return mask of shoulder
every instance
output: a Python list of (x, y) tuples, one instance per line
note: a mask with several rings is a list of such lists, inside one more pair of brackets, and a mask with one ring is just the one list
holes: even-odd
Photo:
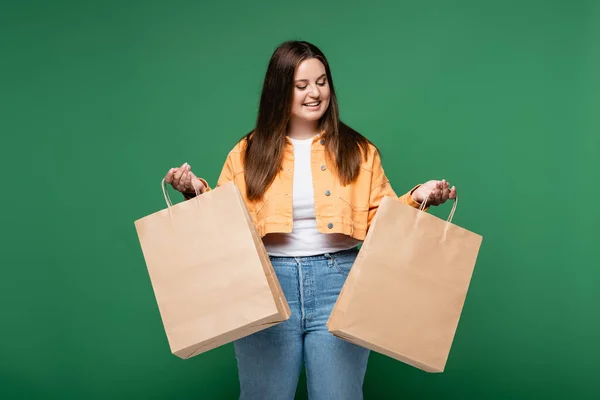
[(244, 154), (242, 153), (245, 152), (247, 146), (247, 142), (246, 138), (243, 138), (235, 144), (235, 146), (230, 150), (229, 154), (238, 155)]
[(368, 142), (366, 146), (361, 149), (362, 157), (362, 164), (363, 168), (372, 169), (381, 163), (381, 157), (380, 152), (378, 148), (374, 143)]
[(368, 142), (367, 149), (366, 157), (367, 159), (372, 160), (376, 157), (380, 157), (379, 150), (376, 146), (376, 145), (371, 142)]
[(249, 135), (245, 135), (245, 136), (236, 142), (234, 146), (230, 150), (228, 154), (228, 158), (241, 159), (247, 147)]
[(226, 158), (225, 163), (225, 167), (232, 171), (234, 173), (238, 173), (243, 171), (243, 157), (246, 147), (247, 141), (245, 137), (235, 143), (235, 145), (229, 151)]

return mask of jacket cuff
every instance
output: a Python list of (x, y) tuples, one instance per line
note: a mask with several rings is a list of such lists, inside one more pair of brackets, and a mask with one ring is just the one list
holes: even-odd
[[(420, 208), (422, 204), (416, 201), (412, 196), (413, 192), (417, 189), (422, 186), (422, 184), (418, 184), (405, 195), (407, 204), (415, 208)], [(429, 206), (426, 206), (424, 210), (425, 211), (429, 210)]]
[(204, 184), (205, 188), (204, 194), (205, 193), (209, 191), (211, 191), (211, 189), (208, 183), (205, 179), (201, 178), (197, 178)]
[[(197, 178), (204, 184), (205, 188), (205, 189), (203, 193), (205, 193), (211, 190), (211, 189), (206, 180), (202, 178)], [(197, 195), (194, 193), (183, 193), (183, 196), (185, 200), (188, 200), (193, 198)]]

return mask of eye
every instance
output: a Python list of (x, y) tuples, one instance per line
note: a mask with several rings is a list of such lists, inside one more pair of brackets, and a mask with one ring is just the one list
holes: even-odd
[(296, 86), (297, 89), (302, 90), (306, 89), (307, 86)]
[(316, 84), (320, 85), (318, 86), (325, 86), (327, 82), (325, 81), (321, 82)]

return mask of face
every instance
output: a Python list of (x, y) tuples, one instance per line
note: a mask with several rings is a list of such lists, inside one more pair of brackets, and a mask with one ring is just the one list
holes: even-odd
[(292, 104), (291, 114), (292, 118), (296, 118), (305, 121), (318, 121), (324, 114), (329, 104), (330, 96), (330, 89), (324, 65), (317, 59), (312, 58), (302, 61), (296, 69), (294, 80), (294, 96)]

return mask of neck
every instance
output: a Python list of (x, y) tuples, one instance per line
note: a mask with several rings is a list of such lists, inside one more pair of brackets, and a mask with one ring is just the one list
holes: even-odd
[(318, 121), (309, 121), (293, 119), (289, 123), (287, 135), (292, 138), (297, 139), (308, 139), (313, 137), (319, 134)]

